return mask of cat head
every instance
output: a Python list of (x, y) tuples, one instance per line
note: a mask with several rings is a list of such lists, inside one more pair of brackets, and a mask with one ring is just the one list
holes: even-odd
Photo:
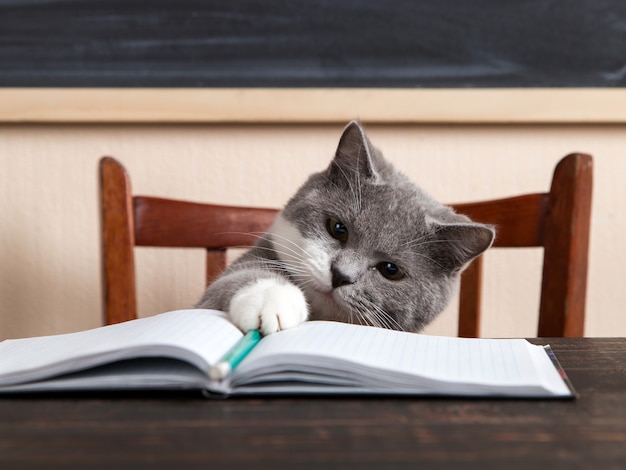
[(334, 159), (325, 171), (312, 175), (286, 205), (269, 233), (279, 258), (285, 263), (291, 277), (303, 290), (311, 308), (310, 318), (358, 323), (409, 331), (420, 330), (445, 308), (457, 288), (459, 275), (467, 264), (491, 245), (495, 232), (490, 226), (473, 222), (432, 198), (393, 167), (371, 143), (360, 123), (352, 122), (346, 128), (340, 140)]

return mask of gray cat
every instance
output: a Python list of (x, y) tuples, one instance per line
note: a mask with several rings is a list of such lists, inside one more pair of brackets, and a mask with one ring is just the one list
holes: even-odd
[(372, 146), (360, 123), (352, 122), (345, 129), (332, 162), (326, 170), (312, 175), (285, 206), (267, 233), (259, 238), (257, 245), (232, 264), (207, 290), (196, 307), (226, 310), (235, 324), (244, 331), (259, 328), (264, 335), (295, 326), (306, 320), (332, 320), (409, 331), (418, 331), (435, 318), (445, 307), (457, 288), (459, 275), (468, 262), (486, 250), (492, 243), (495, 233), (492, 227), (475, 223), (434, 200), (386, 161), (379, 150)]

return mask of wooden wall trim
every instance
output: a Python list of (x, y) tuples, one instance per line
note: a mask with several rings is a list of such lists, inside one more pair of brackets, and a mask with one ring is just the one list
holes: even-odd
[(277, 88), (0, 88), (0, 123), (336, 123), (358, 118), (367, 123), (571, 123), (626, 123), (626, 89), (589, 88), (461, 89)]

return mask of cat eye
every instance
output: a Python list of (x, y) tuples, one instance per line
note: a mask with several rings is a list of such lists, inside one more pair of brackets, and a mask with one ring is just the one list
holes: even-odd
[(346, 226), (341, 222), (335, 218), (332, 217), (326, 220), (326, 227), (329, 234), (334, 238), (342, 242), (346, 242), (348, 239), (348, 230)]
[(404, 273), (398, 266), (393, 263), (389, 262), (381, 262), (376, 265), (376, 269), (386, 278), (394, 281), (402, 279), (404, 277)]

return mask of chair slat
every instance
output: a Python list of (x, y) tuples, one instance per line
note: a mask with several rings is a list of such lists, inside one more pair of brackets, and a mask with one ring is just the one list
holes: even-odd
[(454, 204), (450, 205), (459, 213), (466, 215), (477, 222), (496, 225), (496, 236), (493, 247), (535, 247), (543, 245), (544, 229), (543, 225), (547, 208), (548, 194), (542, 193), (540, 194), (531, 194), (502, 199), (469, 203)]
[(235, 207), (197, 203), (144, 196), (134, 196), (135, 225), (136, 246), (188, 247), (198, 247), (216, 249), (232, 246), (251, 246), (259, 235), (263, 234), (270, 226), (279, 210), (257, 208)]

